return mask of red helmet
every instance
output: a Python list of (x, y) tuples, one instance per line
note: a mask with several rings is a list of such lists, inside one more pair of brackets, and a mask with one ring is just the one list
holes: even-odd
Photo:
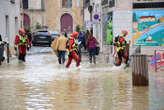
[(25, 34), (25, 30), (23, 29), (19, 29), (19, 33), (21, 34)]
[(73, 34), (72, 34), (74, 38), (77, 38), (79, 33), (77, 32), (73, 32)]
[(122, 30), (122, 35), (123, 33), (125, 37), (128, 33), (126, 30), (125, 30)]
[(69, 34), (71, 35), (69, 36), (73, 38), (73, 34)]
[(73, 32), (73, 35), (76, 36), (80, 33), (77, 32)]
[(124, 37), (120, 37), (119, 40), (119, 42), (123, 42), (124, 41)]

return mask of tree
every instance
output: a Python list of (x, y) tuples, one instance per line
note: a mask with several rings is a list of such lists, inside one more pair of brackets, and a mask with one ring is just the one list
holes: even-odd
[(76, 32), (80, 32), (81, 30), (80, 25), (76, 25)]
[(37, 22), (36, 25), (36, 29), (41, 29), (42, 28), (41, 24)]
[(31, 28), (30, 25), (27, 25), (25, 28), (25, 30), (31, 32)]

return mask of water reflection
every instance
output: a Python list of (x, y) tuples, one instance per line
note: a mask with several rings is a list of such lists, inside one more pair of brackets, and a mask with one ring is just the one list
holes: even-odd
[(132, 96), (133, 100), (133, 110), (149, 110), (149, 98), (148, 91), (148, 87), (134, 87), (133, 90), (133, 96), (132, 94), (133, 98)]
[(150, 72), (150, 87), (132, 87), (131, 74), (131, 69), (123, 70), (120, 66), (119, 68), (108, 65), (101, 64), (93, 65), (89, 65), (87, 61), (82, 62), (82, 68), (74, 68), (75, 64), (69, 69), (65, 69), (64, 65), (58, 65), (57, 60), (52, 54), (48, 54), (48, 60), (46, 55), (35, 55), (26, 57), (29, 59), (25, 64), (19, 64), (15, 60), (9, 65), (2, 65), (0, 68), (0, 110), (163, 110), (164, 108), (164, 73), (155, 74), (152, 72)]

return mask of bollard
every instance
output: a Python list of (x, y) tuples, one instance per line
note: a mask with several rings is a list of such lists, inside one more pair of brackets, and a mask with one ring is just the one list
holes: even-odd
[(1, 63), (3, 59), (4, 48), (4, 44), (0, 44), (0, 66), (1, 64)]
[(10, 52), (9, 47), (9, 43), (7, 43), (7, 63), (9, 63)]
[(132, 55), (132, 78), (133, 86), (148, 86), (149, 84), (148, 70), (148, 66), (147, 59), (146, 55), (143, 55), (139, 54), (137, 55)]
[(129, 50), (130, 44), (126, 44), (126, 47), (125, 47), (127, 54), (129, 60)]

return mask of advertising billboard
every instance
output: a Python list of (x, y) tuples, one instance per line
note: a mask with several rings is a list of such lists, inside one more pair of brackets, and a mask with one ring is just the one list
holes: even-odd
[(137, 10), (133, 11), (133, 45), (148, 46), (164, 46), (164, 10)]

